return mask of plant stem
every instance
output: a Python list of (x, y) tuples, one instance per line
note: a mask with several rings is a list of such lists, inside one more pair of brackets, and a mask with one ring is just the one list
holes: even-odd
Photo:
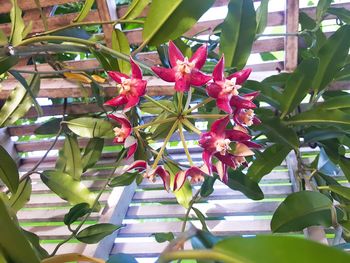
[(164, 140), (163, 145), (158, 153), (158, 154), (152, 166), (153, 169), (155, 169), (159, 162), (166, 147), (166, 145), (170, 139), (173, 134), (175, 130), (178, 126), (178, 120), (176, 120), (170, 130), (167, 136)]
[(193, 125), (190, 121), (186, 119), (182, 119), (182, 124), (184, 124), (187, 128), (191, 129), (191, 130), (199, 135), (201, 135), (202, 132)]
[(145, 128), (152, 125), (161, 124), (167, 123), (173, 121), (177, 119), (177, 117), (173, 117), (169, 118), (156, 121), (152, 121), (148, 123), (134, 127), (133, 129), (137, 129), (137, 130)]
[(192, 115), (186, 115), (186, 118), (195, 119), (216, 119), (221, 118), (227, 116), (226, 114), (196, 114)]
[(185, 137), (183, 131), (183, 126), (181, 122), (179, 122), (178, 126), (180, 138), (181, 138), (182, 144), (188, 160), (191, 167), (192, 166), (194, 165), (194, 164), (189, 151), (187, 145)]
[(178, 108), (178, 113), (181, 113), (183, 108), (182, 109), (183, 95), (184, 95), (183, 92), (181, 92), (179, 93)]
[(188, 109), (184, 111), (184, 114), (187, 114), (193, 111), (206, 104), (214, 100), (214, 99), (210, 97), (208, 98), (207, 98), (203, 101), (192, 108)]
[(177, 113), (171, 110), (157, 101), (151, 97), (147, 95), (144, 95), (144, 98), (148, 100), (154, 104), (158, 106), (168, 112), (173, 114), (177, 115)]
[(41, 18), (44, 26), (45, 31), (49, 30), (48, 29), (48, 22), (46, 17), (43, 11), (39, 0), (34, 0), (37, 8), (38, 8), (40, 15)]
[(188, 95), (184, 109), (184, 112), (186, 112), (189, 108), (192, 97), (193, 90), (191, 87), (190, 90), (188, 93)]
[(157, 262), (160, 263), (165, 263), (170, 262), (177, 259), (185, 259), (210, 260), (228, 263), (244, 263), (248, 262), (241, 259), (237, 258), (233, 258), (218, 251), (212, 250), (186, 250), (182, 251), (173, 251), (165, 253), (161, 255)]
[(86, 214), (80, 223), (77, 227), (72, 233), (71, 235), (64, 240), (59, 243), (58, 244), (50, 255), (50, 257), (54, 256), (62, 245), (66, 243), (70, 240), (75, 237), (75, 236), (79, 231), (85, 223), (87, 219), (88, 219), (92, 212), (96, 207), (98, 203), (100, 198), (108, 185), (113, 177), (116, 170), (126, 153), (126, 149), (122, 149), (122, 152), (119, 157), (116, 163), (116, 165), (112, 172), (108, 177), (105, 183), (100, 190), (96, 197), (89, 213)]
[[(103, 45), (102, 44), (87, 40), (72, 37), (58, 36), (36, 36), (38, 37), (33, 37), (22, 41), (21, 43), (16, 46), (24, 46), (35, 43), (50, 41), (58, 41), (75, 43), (93, 48), (99, 51), (102, 51), (110, 54), (116, 57), (117, 58), (127, 61), (129, 61), (129, 56), (120, 52), (114, 50)], [(153, 75), (153, 73), (149, 66), (139, 61), (136, 61), (142, 68), (152, 73)]]
[(186, 228), (186, 226), (189, 216), (190, 212), (200, 193), (201, 189), (198, 189), (194, 196), (192, 198), (189, 204), (189, 207), (187, 209), (183, 223), (182, 222), (181, 232), (184, 232)]

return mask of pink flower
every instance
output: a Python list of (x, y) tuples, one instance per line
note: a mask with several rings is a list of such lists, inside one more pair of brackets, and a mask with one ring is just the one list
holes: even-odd
[(143, 173), (142, 175), (143, 177), (148, 179), (152, 182), (155, 182), (156, 178), (156, 176), (158, 176), (162, 179), (165, 190), (169, 192), (170, 188), (170, 176), (169, 172), (165, 170), (163, 166), (158, 166), (154, 169), (148, 166), (148, 164), (144, 161), (139, 161), (141, 160), (137, 161), (136, 161), (130, 165), (126, 168), (125, 172), (133, 170), (137, 170), (139, 172)]
[(179, 50), (171, 40), (169, 43), (169, 57), (171, 68), (156, 67), (152, 67), (152, 70), (162, 79), (168, 82), (175, 82), (175, 90), (179, 92), (185, 92), (189, 90), (191, 85), (196, 86), (201, 86), (207, 83), (211, 78), (211, 77), (201, 72), (200, 70), (205, 63), (207, 56), (207, 46), (203, 45), (199, 48), (197, 50), (190, 59), (184, 57), (180, 50)]
[(252, 102), (260, 93), (257, 91), (241, 96), (232, 96), (232, 98), (230, 100), (230, 104), (231, 106), (236, 108), (237, 109), (252, 109), (256, 108), (256, 105)]
[(240, 89), (242, 83), (244, 83), (251, 73), (252, 69), (248, 68), (237, 72), (230, 75), (229, 77), (225, 78), (224, 73), (224, 58), (223, 56), (215, 67), (213, 73), (213, 82), (210, 83), (207, 88), (207, 92), (209, 96), (215, 98), (218, 108), (230, 114), (234, 111), (233, 110), (230, 104), (231, 99), (238, 96), (238, 89)]
[(120, 94), (116, 97), (104, 103), (106, 105), (115, 107), (126, 104), (123, 110), (127, 110), (138, 104), (141, 96), (145, 95), (146, 89), (147, 81), (142, 79), (142, 72), (140, 68), (134, 61), (130, 56), (131, 69), (132, 73), (130, 77), (122, 73), (114, 71), (109, 71), (108, 73), (111, 78), (117, 82), (120, 89)]
[(131, 137), (132, 128), (131, 124), (128, 119), (124, 114), (118, 113), (114, 113), (116, 114), (108, 114), (108, 117), (114, 120), (119, 124), (122, 126), (120, 127), (116, 127), (113, 129), (115, 134), (115, 138), (114, 138), (113, 142), (119, 144), (124, 144), (124, 148), (130, 148), (128, 149), (127, 158), (129, 158), (134, 154), (137, 149), (137, 141), (132, 135)]
[(248, 127), (254, 125), (252, 124), (257, 125), (261, 123), (260, 119), (255, 116), (254, 110), (250, 109), (236, 109), (234, 113), (233, 120), (234, 118), (235, 123), (241, 126)]
[(204, 176), (202, 175), (206, 174), (199, 168), (194, 166), (184, 171), (180, 171), (175, 175), (174, 184), (174, 191), (175, 191), (181, 188), (184, 184), (187, 177), (191, 177), (191, 179), (190, 181), (192, 184), (202, 182), (200, 181), (204, 181)]
[(248, 134), (239, 130), (226, 130), (226, 127), (230, 121), (229, 116), (227, 116), (218, 120), (213, 123), (209, 132), (202, 133), (200, 137), (199, 144), (204, 150), (202, 156), (204, 162), (208, 169), (210, 176), (212, 173), (213, 168), (212, 161), (212, 157), (215, 156), (222, 164), (217, 168), (221, 173), (220, 177), (226, 184), (227, 180), (227, 166), (234, 168), (234, 169), (240, 165), (246, 160), (241, 157), (252, 155), (255, 154), (248, 147), (254, 146), (258, 146), (257, 144), (247, 141), (251, 139), (251, 136)]

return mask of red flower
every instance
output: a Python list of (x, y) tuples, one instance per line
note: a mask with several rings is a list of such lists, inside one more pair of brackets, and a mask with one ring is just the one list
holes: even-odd
[(230, 114), (233, 112), (230, 102), (234, 97), (238, 97), (238, 89), (241, 88), (241, 84), (248, 78), (252, 70), (252, 69), (248, 68), (237, 72), (232, 74), (226, 78), (224, 76), (224, 58), (223, 56), (215, 67), (213, 73), (213, 82), (209, 84), (207, 88), (207, 92), (209, 96), (215, 98), (218, 108)]
[(130, 77), (122, 73), (114, 71), (108, 71), (109, 76), (119, 84), (118, 86), (120, 89), (120, 94), (116, 97), (106, 102), (105, 105), (116, 107), (122, 105), (126, 104), (124, 110), (130, 109), (131, 108), (138, 104), (141, 96), (145, 95), (146, 89), (147, 81), (142, 79), (142, 72), (140, 68), (134, 61), (130, 56), (131, 69), (132, 73)]
[(181, 188), (184, 184), (187, 177), (191, 177), (191, 183), (197, 183), (205, 180), (203, 174), (206, 174), (199, 168), (194, 166), (184, 171), (180, 171), (175, 175), (174, 184), (174, 191), (175, 191)]
[(158, 176), (162, 179), (165, 190), (168, 191), (170, 190), (170, 176), (169, 172), (165, 170), (163, 166), (158, 166), (154, 169), (148, 166), (148, 164), (144, 161), (138, 160), (140, 161), (136, 161), (127, 167), (124, 171), (125, 172), (133, 170), (137, 170), (139, 172), (143, 172), (143, 177), (148, 179), (152, 182), (155, 182), (156, 178), (154, 177)]
[[(242, 157), (254, 154), (247, 146), (252, 146), (257, 144), (248, 141), (252, 137), (244, 132), (237, 130), (226, 130), (226, 127), (230, 121), (229, 116), (227, 116), (218, 120), (213, 123), (209, 132), (202, 133), (200, 137), (199, 144), (204, 150), (202, 156), (204, 162), (207, 167), (210, 175), (212, 172), (212, 157), (215, 156), (219, 161), (223, 163), (222, 170), (224, 175), (226, 175), (227, 169), (225, 165), (235, 168), (242, 163)], [(227, 177), (223, 176), (222, 180), (226, 182)]]
[(120, 144), (124, 144), (124, 148), (129, 148), (127, 155), (127, 158), (131, 157), (135, 152), (137, 148), (137, 141), (132, 135), (131, 137), (132, 128), (131, 124), (128, 119), (124, 114), (118, 113), (114, 113), (116, 114), (108, 114), (108, 117), (114, 120), (119, 124), (122, 126), (120, 127), (116, 127), (113, 129), (115, 133), (115, 137), (113, 141), (115, 143)]
[(197, 50), (190, 59), (184, 57), (180, 50), (179, 50), (171, 40), (169, 43), (169, 57), (171, 68), (156, 67), (152, 67), (152, 70), (162, 79), (168, 82), (175, 82), (175, 90), (179, 92), (185, 92), (189, 90), (191, 85), (196, 86), (201, 86), (207, 83), (211, 78), (211, 77), (201, 72), (200, 70), (205, 63), (207, 56), (207, 46), (203, 45), (199, 48)]
[(246, 126), (248, 127), (254, 125), (252, 124), (257, 125), (261, 123), (260, 119), (255, 116), (254, 110), (250, 109), (238, 109), (240, 108), (236, 109), (233, 118), (235, 122), (235, 123), (241, 126)]

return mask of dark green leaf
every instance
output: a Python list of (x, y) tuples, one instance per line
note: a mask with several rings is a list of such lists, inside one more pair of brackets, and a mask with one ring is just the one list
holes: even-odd
[(112, 180), (109, 184), (110, 187), (126, 186), (129, 185), (135, 180), (138, 173), (125, 173), (125, 174), (118, 176), (112, 179)]
[(5, 57), (0, 57), (0, 75), (1, 75), (6, 72), (11, 68), (18, 63), (19, 59), (19, 57), (17, 56), (9, 56)]
[[(91, 208), (94, 203), (96, 198), (95, 194), (91, 193), (87, 187), (82, 183), (73, 179), (70, 175), (57, 171), (51, 170), (42, 172), (41, 177), (42, 181), (54, 192), (63, 199), (68, 201), (72, 205), (83, 203), (88, 203)], [(98, 211), (99, 209), (99, 204), (95, 210)]]
[(268, 19), (268, 6), (269, 0), (262, 0), (260, 4), (260, 5), (256, 11), (257, 28), (256, 33), (256, 34), (260, 34), (263, 33), (267, 25)]
[(16, 212), (20, 210), (30, 199), (31, 194), (32, 190), (31, 180), (28, 176), (28, 178), (20, 183), (17, 190), (14, 194), (12, 194), (9, 200), (9, 203), (12, 209)]
[(350, 255), (338, 249), (323, 245), (319, 243), (298, 237), (286, 236), (270, 236), (267, 235), (248, 238), (244, 237), (234, 237), (220, 241), (214, 246), (214, 251), (234, 260), (231, 261), (235, 263), (238, 257), (240, 262), (259, 263), (297, 263), (295, 262), (304, 263), (318, 262), (320, 263), (333, 262), (333, 261), (345, 263), (350, 260)]
[(350, 159), (345, 157), (340, 157), (339, 161), (339, 165), (342, 170), (348, 181), (350, 181)]
[(110, 256), (106, 263), (138, 263), (135, 258), (131, 255), (123, 253), (118, 253), (114, 255)]
[(10, 43), (15, 46), (19, 44), (22, 40), (23, 38), (22, 34), (25, 28), (25, 25), (22, 16), (22, 11), (19, 6), (17, 2), (17, 0), (11, 0), (12, 6), (12, 8), (10, 14), (11, 22), (11, 26)]
[(322, 22), (323, 17), (327, 11), (331, 4), (332, 0), (319, 0), (316, 9), (316, 21), (318, 24)]
[[(126, 54), (126, 55), (130, 55), (130, 49), (129, 42), (126, 36), (121, 30), (117, 29), (114, 29), (112, 33), (112, 48), (116, 51)], [(118, 67), (119, 67), (119, 71), (125, 74), (129, 74), (130, 72), (131, 67), (129, 62), (121, 59), (117, 59)]]
[(225, 55), (225, 65), (228, 67), (236, 67), (241, 70), (245, 65), (251, 52), (252, 47), (254, 40), (257, 26), (256, 23), (256, 15), (253, 3), (251, 0), (230, 0), (228, 7), (228, 14), (222, 25), (222, 31), (220, 41), (220, 52)]
[(29, 242), (24, 235), (15, 219), (11, 216), (2, 198), (0, 196), (0, 213), (1, 217), (0, 232), (1, 233), (0, 238), (1, 249), (6, 255), (10, 262), (23, 263), (40, 263), (40, 259), (36, 254)]
[(152, 0), (133, 0), (128, 9), (124, 15), (121, 19), (126, 19), (128, 20), (137, 18), (145, 8), (151, 1)]
[(13, 194), (15, 194), (18, 188), (19, 184), (19, 175), (16, 163), (15, 162), (3, 147), (0, 144), (0, 179), (8, 188), (11, 192)]
[(348, 9), (341, 7), (343, 8), (340, 8), (330, 7), (327, 12), (336, 16), (341, 20), (347, 24), (350, 24), (350, 11)]
[(319, 156), (317, 166), (317, 170), (322, 173), (326, 175), (332, 176), (336, 176), (339, 172), (339, 168), (329, 159), (324, 149), (322, 147), (319, 154)]
[(317, 92), (322, 90), (334, 79), (336, 75), (341, 69), (343, 67), (348, 54), (350, 43), (350, 25), (346, 25), (339, 28), (324, 44), (319, 51), (318, 56), (320, 61), (317, 73), (314, 79), (312, 87)]
[(67, 125), (70, 130), (76, 134), (82, 137), (91, 138), (114, 138), (114, 136), (113, 127), (111, 123), (105, 120), (95, 118), (87, 117), (82, 117), (80, 118), (74, 119), (67, 122)]
[(207, 197), (211, 195), (214, 191), (214, 187), (213, 187), (215, 182), (217, 178), (217, 176), (206, 176), (204, 181), (201, 187), (201, 191), (200, 193), (202, 197)]
[(76, 136), (73, 136), (66, 134), (66, 138), (64, 142), (64, 147), (63, 145), (62, 153), (65, 159), (65, 167), (64, 172), (70, 175), (74, 179), (79, 181), (83, 171), (82, 167), (82, 163), (80, 150)]
[(330, 98), (325, 101), (321, 103), (316, 106), (317, 109), (330, 110), (348, 108), (350, 108), (350, 95), (341, 95), (343, 96), (338, 96)]
[(73, 22), (80, 22), (84, 20), (86, 18), (90, 11), (95, 1), (96, 0), (85, 0), (84, 7), (83, 5), (82, 9), (76, 18), (73, 19)]
[(62, 118), (54, 118), (50, 120), (41, 125), (37, 128), (34, 130), (34, 134), (40, 135), (53, 134), (57, 134), (60, 129)]
[(286, 86), (283, 92), (281, 99), (282, 117), (291, 112), (298, 106), (308, 93), (312, 86), (312, 83), (317, 70), (320, 61), (316, 58), (307, 59), (302, 61), (298, 66), (296, 70), (291, 74), (287, 81)]
[(144, 25), (143, 36), (143, 40), (151, 45), (158, 45), (166, 42), (169, 40), (178, 38), (192, 27), (197, 21), (213, 4), (216, 0), (166, 0), (168, 1), (160, 0), (153, 0)]
[(79, 232), (76, 236), (77, 239), (82, 242), (88, 244), (93, 244), (97, 243), (103, 239), (105, 237), (111, 234), (120, 228), (122, 226), (117, 226), (113, 224), (103, 223), (99, 224), (98, 224), (90, 226), (86, 228)]
[[(350, 188), (348, 187), (343, 186), (339, 185), (331, 185), (327, 187), (327, 191), (328, 190), (329, 190), (347, 199), (348, 200), (350, 200)], [(322, 188), (325, 189), (326, 189), (326, 188)]]
[(82, 162), (83, 172), (92, 167), (98, 162), (101, 156), (104, 145), (104, 139), (98, 138), (90, 138), (89, 142), (84, 151), (83, 155), (81, 159)]
[(327, 227), (332, 226), (331, 210), (333, 205), (331, 200), (324, 195), (318, 192), (306, 191), (291, 193), (278, 207), (273, 216), (271, 223), (271, 230), (274, 232), (285, 232), (302, 231), (305, 227), (320, 225)]
[(27, 239), (31, 244), (36, 251), (38, 256), (41, 260), (42, 259), (49, 257), (49, 255), (47, 251), (40, 245), (40, 241), (39, 237), (35, 234), (31, 232), (27, 231), (23, 229), (22, 230), (23, 233)]
[(246, 175), (240, 171), (236, 170), (236, 171), (229, 169), (229, 175), (228, 184), (227, 184), (231, 189), (236, 190), (241, 192), (249, 198), (253, 200), (260, 200), (264, 198), (264, 195), (262, 191), (257, 182), (252, 180), (248, 175)]
[[(163, 112), (164, 111), (163, 109), (159, 107), (155, 107), (153, 102), (145, 102), (140, 105), (140, 109), (144, 112), (152, 114), (159, 114)], [(174, 110), (174, 106), (172, 102), (173, 101), (167, 100), (158, 100), (156, 101), (160, 103), (163, 105), (172, 110)]]
[[(304, 34), (303, 37), (304, 38), (307, 45), (313, 53), (313, 54), (317, 54), (317, 53), (323, 44), (327, 41), (327, 37), (326, 36), (322, 31), (321, 29), (318, 29), (315, 33), (311, 34)], [(304, 30), (312, 30), (317, 27), (315, 20), (310, 17), (305, 13), (301, 12), (299, 16), (299, 21), (301, 25), (301, 29)]]
[(191, 243), (194, 249), (208, 249), (212, 248), (215, 244), (221, 240), (221, 238), (215, 236), (209, 232), (200, 230), (197, 230), (195, 236), (191, 238)]
[(192, 207), (193, 212), (194, 211), (202, 226), (202, 230), (204, 231), (208, 231), (209, 233), (209, 230), (206, 224), (205, 219), (206, 221), (204, 214), (198, 209), (194, 207)]
[(79, 203), (72, 207), (69, 211), (64, 217), (64, 222), (66, 225), (70, 225), (76, 221), (81, 217), (85, 216), (87, 214), (91, 211), (90, 205), (87, 203)]
[(281, 164), (291, 150), (291, 148), (285, 146), (280, 144), (273, 144), (275, 145), (270, 146), (265, 149), (263, 153), (257, 153), (256, 156), (256, 160), (254, 160), (252, 164), (249, 168), (247, 174), (248, 177), (257, 182), (259, 182), (263, 177), (265, 175), (269, 173), (277, 166)]
[(175, 238), (172, 232), (167, 232), (169, 233), (155, 233), (151, 235), (154, 235), (155, 239), (158, 243), (163, 243), (167, 241), (171, 241)]

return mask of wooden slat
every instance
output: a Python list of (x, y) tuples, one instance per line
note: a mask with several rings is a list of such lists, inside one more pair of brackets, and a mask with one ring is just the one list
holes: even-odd
[[(295, 69), (298, 63), (298, 36), (285, 36), (285, 70), (291, 73)], [(299, 22), (299, 0), (287, 0), (286, 9), (286, 34), (295, 34), (298, 32)]]
[[(89, 245), (82, 243), (67, 243), (62, 246), (59, 249), (57, 254), (76, 253), (81, 253), (86, 250), (89, 249), (93, 250), (95, 248), (94, 245)], [(51, 254), (57, 245), (57, 243), (44, 243), (46, 244), (41, 244), (43, 248), (47, 250)]]
[[(42, 8), (52, 6), (64, 4), (73, 2), (77, 2), (74, 0), (40, 0), (40, 4)], [(19, 0), (17, 1), (19, 5), (19, 6), (23, 11), (32, 9), (36, 9), (36, 7), (35, 0)], [(11, 0), (2, 0), (0, 12), (0, 14), (9, 13), (12, 7)]]

